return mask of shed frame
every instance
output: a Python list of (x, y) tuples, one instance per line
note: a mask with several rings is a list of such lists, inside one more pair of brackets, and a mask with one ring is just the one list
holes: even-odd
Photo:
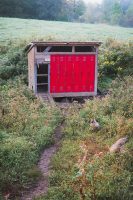
[[(47, 93), (48, 93), (53, 97), (67, 97), (86, 96), (93, 96), (97, 95), (97, 91), (98, 73), (98, 48), (101, 44), (101, 42), (32, 42), (27, 46), (28, 58), (28, 74), (29, 88), (34, 91), (35, 94), (38, 95), (37, 82), (37, 77), (38, 79), (37, 72), (37, 66), (43, 64), (47, 64), (48, 66), (48, 88)], [(50, 76), (51, 72), (50, 67), (50, 59), (52, 55), (70, 55), (70, 56), (74, 55), (76, 56), (83, 55), (87, 56), (88, 55), (95, 55), (95, 72), (94, 91), (88, 92), (89, 91), (83, 92), (59, 92), (54, 93), (50, 92), (50, 81), (51, 77)], [(72, 51), (70, 52), (51, 52), (49, 51), (53, 48), (51, 47), (65, 47), (72, 47)], [(84, 52), (75, 52), (75, 47), (87, 47), (92, 48), (92, 51)], [(41, 48), (46, 47), (43, 52), (38, 52), (37, 49), (39, 47)]]

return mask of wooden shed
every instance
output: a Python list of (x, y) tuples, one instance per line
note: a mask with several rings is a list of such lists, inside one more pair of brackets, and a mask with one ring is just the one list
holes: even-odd
[(33, 90), (36, 95), (45, 93), (49, 94), (53, 97), (71, 97), (92, 96), (97, 95), (97, 75), (98, 65), (97, 67), (98, 61), (98, 47), (102, 44), (99, 42), (33, 42), (29, 45), (28, 52), (28, 65), (29, 87), (32, 91)]

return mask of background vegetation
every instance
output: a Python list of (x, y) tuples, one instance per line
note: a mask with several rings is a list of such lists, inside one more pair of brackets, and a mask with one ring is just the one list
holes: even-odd
[[(53, 159), (53, 168), (51, 172), (50, 183), (50, 188), (47, 196), (38, 199), (57, 200), (69, 200), (88, 199), (130, 200), (133, 198), (132, 189), (132, 154), (133, 150), (132, 147), (133, 143), (132, 139), (133, 125), (132, 117), (133, 82), (132, 78), (133, 72), (133, 58), (132, 29), (122, 28), (105, 25), (81, 24), (75, 23), (51, 22), (31, 20), (0, 18), (1, 29), (0, 42), (0, 185), (1, 197), (8, 193), (15, 194), (23, 188), (29, 186), (33, 181), (37, 180), (40, 174), (36, 167), (41, 150), (52, 143), (52, 137), (55, 128), (62, 118), (62, 115), (57, 107), (50, 107), (34, 97), (27, 87), (27, 55), (24, 49), (28, 43), (35, 39), (48, 41), (55, 40), (59, 41), (68, 40), (88, 41), (91, 40), (102, 40), (103, 44), (99, 52), (99, 88), (103, 91), (109, 92), (103, 99), (97, 98), (91, 101), (89, 100), (82, 106), (76, 103), (70, 107), (67, 114), (63, 141), (61, 149)], [(121, 137), (128, 135), (129, 139), (124, 153), (113, 155), (108, 154), (108, 147)], [(94, 117), (100, 124), (100, 129), (96, 132), (91, 129), (89, 121)], [(111, 36), (114, 39), (106, 39)]]
[(71, 21), (76, 21), (94, 23), (103, 23), (116, 24), (129, 27), (133, 27), (133, 1), (131, 0), (103, 0), (101, 4), (97, 4), (91, 3), (93, 1), (87, 1), (89, 2), (82, 0), (50, 0), (22, 0), (24, 1), (13, 0), (7, 1), (9, 0), (0, 0), (0, 16), (5, 17), (31, 18), (38, 19), (48, 20)]
[(80, 15), (80, 20), (86, 22), (95, 23), (99, 23), (99, 22), (111, 24), (116, 25), (116, 24), (121, 26), (132, 27), (133, 27), (133, 1), (131, 0), (103, 0), (102, 3), (103, 4), (97, 4), (97, 5), (90, 2), (86, 8), (86, 9), (85, 13), (81, 16)]

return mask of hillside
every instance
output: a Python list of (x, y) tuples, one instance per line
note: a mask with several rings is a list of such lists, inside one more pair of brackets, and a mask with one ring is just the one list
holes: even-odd
[[(17, 200), (26, 193), (27, 196), (36, 196), (33, 194), (39, 191), (38, 200), (101, 200), (105, 199), (112, 200), (133, 200), (133, 179), (132, 175), (133, 157), (133, 106), (132, 102), (133, 96), (133, 29), (119, 27), (115, 26), (90, 24), (69, 23), (35, 20), (0, 18), (0, 200), (10, 199)], [(102, 92), (102, 96), (98, 96), (92, 100), (88, 100), (83, 104), (79, 104), (75, 101), (63, 110), (58, 106), (51, 106), (36, 98), (32, 92), (27, 87), (28, 82), (27, 55), (25, 48), (28, 42), (35, 39), (40, 40), (80, 41), (99, 40), (104, 42), (99, 51), (99, 61), (98, 86)], [(121, 137), (129, 137), (124, 149), (118, 153), (110, 154), (108, 148)], [(100, 125), (100, 128), (96, 130), (91, 127), (91, 121), (95, 118)], [(36, 186), (43, 185), (39, 183), (45, 183), (40, 192)], [(44, 175), (39, 167), (43, 163)], [(52, 156), (60, 146), (58, 151), (54, 157)], [(45, 195), (41, 197), (39, 196), (46, 191)]]
[(121, 40), (125, 41), (129, 40), (133, 40), (133, 28), (125, 28), (117, 26), (112, 26), (104, 24), (86, 24), (61, 22), (47, 21), (38, 20), (26, 19), (4, 18), (0, 18), (0, 43), (3, 42), (7, 42), (11, 40), (15, 40), (15, 41), (20, 39), (31, 40), (42, 38), (42, 40), (47, 40), (49, 39), (67, 41), (86, 41), (95, 40), (104, 41), (108, 38), (113, 38), (117, 40)]

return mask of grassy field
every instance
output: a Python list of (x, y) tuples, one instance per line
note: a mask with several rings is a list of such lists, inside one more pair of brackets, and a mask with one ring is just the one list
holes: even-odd
[(40, 38), (45, 40), (49, 40), (51, 39), (55, 40), (74, 41), (88, 41), (95, 40), (104, 41), (108, 38), (113, 38), (117, 40), (120, 40), (127, 41), (133, 40), (133, 28), (125, 28), (117, 26), (113, 26), (102, 24), (87, 24), (60, 22), (47, 21), (37, 20), (27, 19), (5, 18), (0, 18), (0, 43), (4, 43), (9, 41), (12, 40), (17, 40), (21, 39), (28, 40), (32, 40)]
[[(32, 183), (38, 180), (40, 173), (36, 166), (41, 151), (53, 143), (53, 134), (56, 127), (61, 121), (63, 117), (63, 113), (56, 107), (52, 108), (38, 100), (34, 96), (27, 88), (27, 55), (24, 50), (27, 43), (35, 39), (42, 40), (86, 41), (93, 40), (103, 41), (104, 43), (99, 52), (99, 75), (98, 88), (102, 91), (108, 91), (108, 95), (101, 99), (97, 98), (92, 101), (87, 101), (79, 110), (79, 105), (75, 102), (67, 111), (68, 114), (65, 116), (64, 133), (61, 147), (59, 151), (52, 160), (52, 167), (49, 182), (50, 186), (47, 196), (41, 197), (37, 200), (96, 200), (106, 199), (111, 200), (129, 200), (133, 199), (132, 187), (133, 183), (132, 173), (133, 153), (133, 141), (132, 137), (133, 129), (132, 85), (133, 81), (133, 44), (133, 28), (124, 28), (116, 26), (88, 24), (71, 23), (34, 20), (0, 18), (0, 186), (0, 200), (3, 200), (6, 194), (13, 196), (20, 192), (23, 188), (27, 187)], [(118, 138), (128, 136), (129, 140), (125, 148), (125, 152), (121, 154), (111, 155), (108, 152), (108, 147), (112, 145)], [(90, 129), (90, 120), (94, 118), (100, 123), (100, 128), (97, 132)], [(112, 84), (111, 84), (116, 77), (118, 79)], [(84, 157), (87, 150), (86, 159)], [(86, 162), (80, 164), (82, 160)], [(129, 43), (125, 42), (132, 41)]]

